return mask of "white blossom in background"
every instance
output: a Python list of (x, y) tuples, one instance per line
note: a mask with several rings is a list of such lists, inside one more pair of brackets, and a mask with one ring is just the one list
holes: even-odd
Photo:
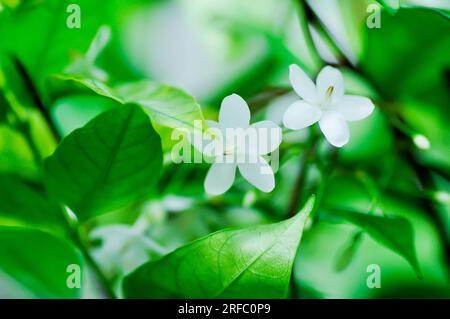
[(104, 70), (100, 68), (95, 65), (95, 61), (105, 48), (109, 42), (111, 38), (111, 31), (110, 27), (103, 25), (97, 30), (96, 34), (85, 55), (77, 57), (77, 59), (64, 70), (67, 73), (79, 74), (83, 75), (97, 79), (101, 81), (108, 81), (108, 74)]
[[(250, 125), (250, 111), (246, 102), (236, 93), (223, 98), (219, 114), (219, 122), (207, 121), (207, 123), (215, 133), (207, 145), (193, 145), (205, 155), (213, 158), (213, 163), (208, 172), (204, 184), (206, 192), (212, 195), (220, 195), (227, 191), (234, 182), (237, 168), (246, 180), (264, 193), (272, 191), (275, 185), (274, 172), (264, 156), (276, 150), (280, 144), (282, 139), (281, 128), (273, 122), (267, 120), (254, 123)], [(201, 143), (204, 144), (204, 138)]]
[(347, 121), (356, 121), (361, 120), (369, 116), (374, 109), (374, 105), (370, 99), (362, 96), (348, 95), (344, 95), (344, 81), (341, 72), (337, 69), (329, 66), (325, 66), (318, 75), (315, 84), (302, 69), (296, 65), (291, 65), (289, 77), (292, 86), (295, 92), (299, 95), (301, 99), (293, 103), (286, 111), (283, 117), (283, 122), (286, 127), (295, 130), (300, 130), (318, 122), (321, 130), (326, 138), (332, 146), (341, 147), (349, 142), (350, 135)]
[(99, 227), (93, 230), (90, 235), (90, 240), (100, 240), (101, 244), (93, 248), (92, 253), (94, 258), (101, 266), (103, 271), (110, 277), (120, 274), (128, 273), (151, 258), (163, 255), (167, 253), (164, 248), (160, 246), (150, 238), (144, 235), (142, 227), (138, 227), (139, 219), (134, 226), (116, 224), (108, 225)]

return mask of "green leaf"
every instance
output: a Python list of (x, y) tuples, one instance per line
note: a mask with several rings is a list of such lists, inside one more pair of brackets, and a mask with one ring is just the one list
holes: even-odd
[(56, 75), (51, 78), (49, 82), (50, 90), (54, 99), (69, 94), (73, 94), (77, 91), (85, 92), (88, 91), (111, 99), (122, 104), (136, 104), (144, 108), (151, 118), (153, 122), (161, 126), (172, 128), (182, 128), (190, 130), (194, 129), (194, 120), (204, 121), (200, 106), (195, 99), (180, 89), (148, 81), (140, 81), (126, 84), (113, 88), (109, 87), (101, 81), (86, 78), (79, 75)]
[(107, 111), (101, 114), (92, 120), (84, 127), (74, 131), (63, 140), (53, 155), (45, 161), (45, 172), (48, 185), (51, 191), (77, 214), (79, 219), (84, 220), (120, 207), (130, 202), (149, 195), (157, 181), (162, 163), (162, 154), (160, 138), (154, 130), (148, 117), (138, 106), (127, 105)]
[(6, 125), (0, 125), (0, 172), (3, 173), (19, 175), (26, 177), (35, 178), (38, 170), (34, 162), (33, 154), (29, 147), (25, 138), (17, 131)]
[(77, 298), (80, 294), (80, 289), (68, 287), (67, 280), (70, 274), (67, 270), (67, 267), (74, 264), (82, 267), (82, 258), (72, 245), (47, 233), (29, 228), (0, 226), (0, 269), (18, 283), (28, 290), (34, 295), (39, 298)]
[(0, 175), (0, 225), (10, 225), (33, 226), (31, 227), (62, 233), (63, 227), (65, 221), (63, 216), (55, 205), (48, 200), (42, 193), (26, 184), (18, 178), (10, 176)]
[(422, 275), (416, 254), (414, 239), (414, 231), (410, 222), (406, 218), (395, 216), (383, 216), (373, 215), (349, 211), (350, 210), (340, 210), (332, 213), (352, 223), (361, 228), (377, 241), (398, 254), (407, 260), (414, 270), (418, 278), (422, 278)]
[(68, 95), (57, 100), (52, 106), (52, 118), (59, 132), (64, 136), (69, 135), (72, 131), (85, 125), (96, 116), (108, 110), (118, 106), (117, 103), (102, 96), (94, 95)]
[(292, 267), (305, 222), (314, 205), (314, 199), (311, 198), (300, 213), (290, 219), (275, 224), (255, 226), (238, 230), (225, 230), (217, 232), (195, 241), (178, 249), (159, 260), (144, 264), (124, 279), (123, 290), (126, 297), (133, 298), (280, 298), (286, 297)]

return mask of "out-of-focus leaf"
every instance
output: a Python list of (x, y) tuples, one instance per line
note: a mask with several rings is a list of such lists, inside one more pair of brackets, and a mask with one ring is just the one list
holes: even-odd
[(160, 257), (164, 248), (160, 246), (145, 236), (135, 228), (127, 225), (114, 224), (96, 228), (90, 235), (93, 242), (101, 241), (101, 244), (93, 248), (92, 253), (96, 261), (100, 264), (105, 275), (111, 278), (118, 275), (122, 275), (128, 273), (137, 267), (150, 259)]
[(400, 255), (407, 260), (414, 270), (418, 278), (422, 278), (422, 274), (420, 268), (417, 258), (414, 241), (414, 231), (410, 222), (406, 219), (402, 217), (392, 216), (382, 216), (360, 213), (347, 210), (338, 210), (332, 214), (344, 219), (352, 223), (366, 231), (369, 235), (382, 244)]
[(422, 145), (416, 143), (415, 153), (420, 160), (426, 165), (439, 168), (446, 172), (450, 173), (450, 163), (448, 159), (450, 158), (450, 149), (448, 146), (449, 141), (448, 126), (448, 113), (447, 106), (440, 107), (429, 104), (423, 103), (413, 100), (404, 100), (405, 107), (401, 110), (405, 120), (408, 124), (417, 134), (422, 136), (429, 142)]
[(19, 179), (11, 176), (0, 175), (0, 224), (28, 226), (53, 231), (61, 231), (65, 221), (63, 215), (58, 211), (57, 207), (53, 204), (42, 194), (26, 184)]
[[(437, 99), (436, 94), (441, 91), (442, 85), (445, 81), (444, 72), (450, 61), (448, 53), (450, 34), (450, 25), (446, 19), (432, 12), (415, 9), (407, 10), (399, 10), (395, 17), (388, 15), (383, 15), (382, 28), (366, 29), (367, 34), (360, 66), (370, 81), (375, 83), (380, 94), (389, 99), (395, 99), (401, 96), (420, 96), (429, 99)], [(431, 89), (434, 94), (429, 94)]]
[(160, 138), (154, 130), (148, 117), (138, 106), (128, 105), (110, 110), (99, 115), (82, 128), (76, 130), (64, 139), (53, 155), (46, 160), (45, 167), (46, 182), (57, 198), (71, 208), (82, 221), (120, 207), (139, 198), (147, 196), (152, 190), (158, 178), (162, 163), (162, 155)]
[(36, 298), (77, 298), (80, 294), (80, 289), (74, 288), (70, 288), (67, 284), (68, 278), (72, 273), (67, 271), (69, 265), (77, 265), (82, 267), (82, 258), (72, 245), (49, 234), (44, 232), (28, 228), (0, 226), (0, 269), (13, 279), (30, 291)]
[(349, 123), (350, 125), (351, 138), (349, 143), (339, 151), (339, 160), (346, 163), (356, 164), (375, 164), (376, 159), (384, 158), (393, 152), (394, 140), (391, 128), (390, 128), (386, 117), (379, 109), (375, 109), (371, 116), (361, 121)]
[(15, 174), (25, 177), (35, 178), (37, 173), (37, 168), (34, 162), (33, 155), (24, 137), (20, 133), (5, 125), (0, 125), (0, 173)]
[[(87, 0), (81, 0), (76, 2), (80, 9), (80, 28), (69, 28), (66, 21), (73, 11), (68, 9), (75, 2), (67, 0), (49, 0), (39, 2), (39, 4), (6, 12), (2, 12), (2, 19), (0, 19), (0, 32), (2, 39), (0, 43), (0, 54), (4, 53), (16, 55), (20, 59), (35, 78), (39, 76), (62, 71), (75, 57), (85, 53), (99, 26), (110, 20), (110, 4), (105, 2), (100, 11), (97, 7), (97, 3)], [(30, 36), (30, 32), (33, 32), (34, 36)]]
[(161, 298), (165, 297), (192, 298), (281, 298), (286, 296), (292, 266), (301, 237), (305, 221), (313, 208), (314, 199), (310, 199), (300, 213), (288, 220), (274, 224), (251, 227), (240, 230), (224, 230), (212, 234), (180, 248), (157, 261), (145, 264), (129, 275), (124, 279), (123, 290), (126, 297), (133, 298)]
[(389, 13), (394, 14), (397, 12), (400, 6), (400, 0), (378, 0), (388, 11)]
[(78, 90), (91, 92), (112, 99), (117, 102), (124, 104), (130, 103), (139, 105), (143, 107), (149, 115), (154, 123), (166, 127), (193, 130), (195, 120), (203, 120), (201, 109), (195, 99), (183, 91), (175, 88), (147, 81), (141, 81), (122, 85), (115, 88), (111, 88), (99, 81), (82, 77), (77, 75), (57, 75), (51, 80), (50, 85), (53, 97), (57, 97), (75, 93)]

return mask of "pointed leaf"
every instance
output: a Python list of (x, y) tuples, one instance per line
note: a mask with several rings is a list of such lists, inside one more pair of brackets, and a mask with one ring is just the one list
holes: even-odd
[(45, 174), (50, 189), (57, 198), (71, 208), (75, 213), (82, 220), (113, 210), (142, 197), (149, 195), (156, 183), (162, 163), (162, 154), (160, 138), (154, 130), (148, 117), (138, 106), (126, 105), (105, 112), (96, 117), (83, 127), (74, 131), (65, 138), (53, 154), (45, 161)]
[(286, 296), (293, 263), (300, 240), (305, 222), (313, 206), (315, 199), (311, 198), (300, 213), (290, 219), (275, 224), (255, 226), (239, 230), (225, 230), (217, 232), (193, 242), (178, 249), (159, 260), (144, 264), (124, 279), (123, 290), (126, 297), (134, 298), (282, 298)]

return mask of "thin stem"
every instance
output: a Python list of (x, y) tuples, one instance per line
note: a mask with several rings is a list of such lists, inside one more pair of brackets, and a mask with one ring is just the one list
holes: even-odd
[(311, 161), (313, 156), (314, 156), (318, 141), (319, 137), (315, 132), (311, 132), (312, 136), (309, 144), (302, 157), (300, 157), (299, 168), (299, 172), (296, 179), (289, 203), (287, 213), (287, 217), (294, 216), (297, 212), (300, 203), (302, 186), (303, 186), (306, 178), (307, 169), (307, 165), (309, 161)]

